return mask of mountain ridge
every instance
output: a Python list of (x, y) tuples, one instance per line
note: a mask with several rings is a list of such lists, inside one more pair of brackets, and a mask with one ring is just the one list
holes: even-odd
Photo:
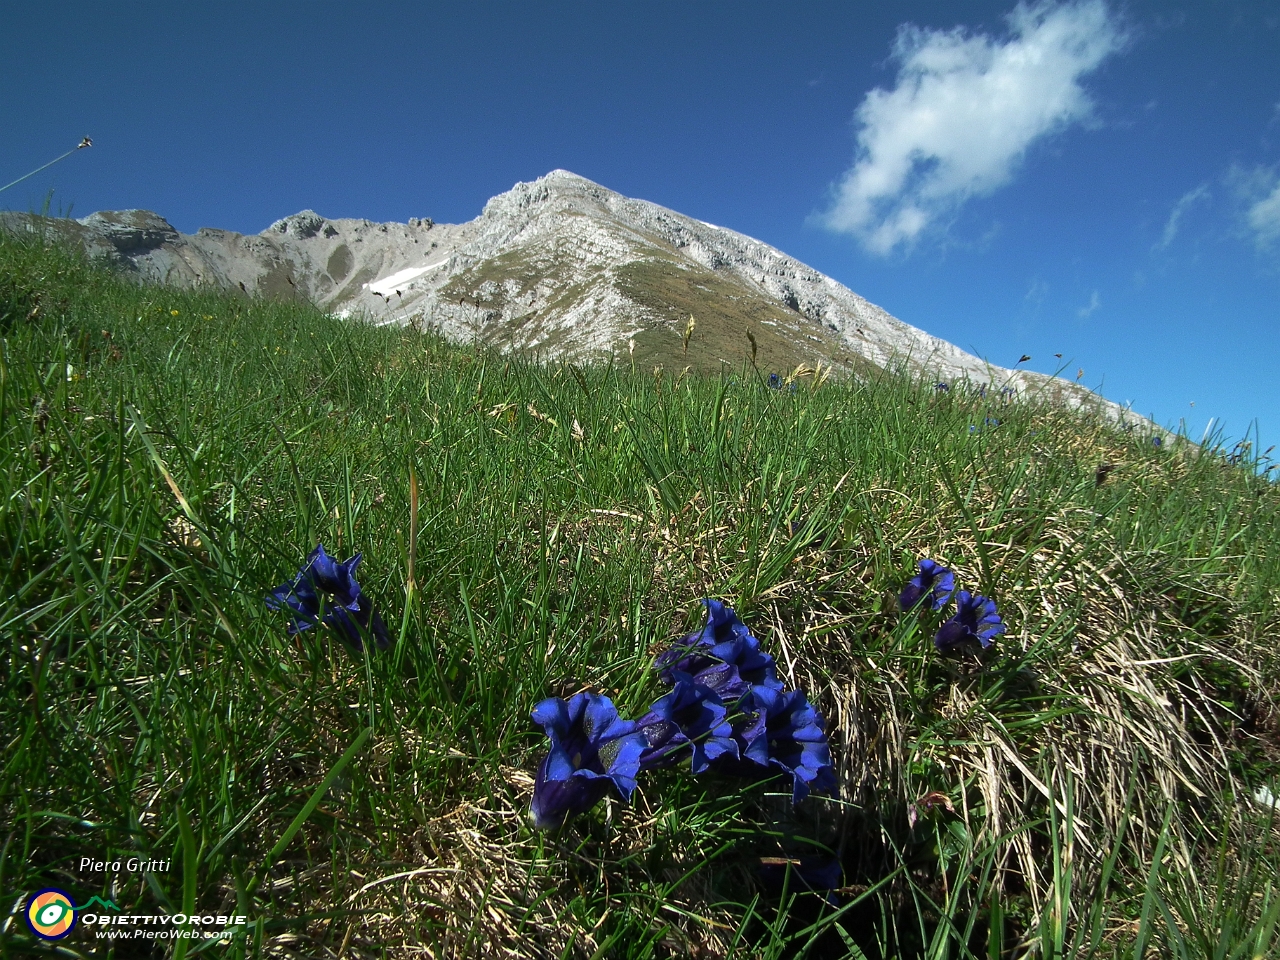
[[(1113, 420), (1146, 421), (1072, 381), (996, 366), (892, 316), (833, 279), (755, 238), (611, 190), (568, 171), (556, 170), (489, 199), (478, 218), (463, 224), (442, 224), (416, 217), (403, 224), (327, 218), (309, 209), (280, 219), (255, 236), (205, 227), (187, 236), (150, 211), (103, 211), (78, 220), (46, 220), (53, 229), (147, 281), (186, 286), (209, 284), (269, 297), (302, 297), (339, 316), (361, 316), (372, 322), (434, 329), (452, 340), (477, 340), (508, 350), (568, 361), (613, 360), (673, 368), (712, 370), (751, 359), (763, 369), (787, 373), (801, 366), (857, 376), (897, 365), (942, 380), (1045, 396), (1071, 407), (1092, 409)], [(35, 229), (32, 215), (0, 214), (0, 226)]]

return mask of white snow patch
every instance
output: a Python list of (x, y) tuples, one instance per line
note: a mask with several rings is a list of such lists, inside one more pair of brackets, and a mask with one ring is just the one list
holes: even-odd
[(375, 295), (387, 297), (429, 271), (444, 264), (444, 259), (436, 263), (414, 268), (408, 268), (397, 272), (381, 280), (362, 285)]

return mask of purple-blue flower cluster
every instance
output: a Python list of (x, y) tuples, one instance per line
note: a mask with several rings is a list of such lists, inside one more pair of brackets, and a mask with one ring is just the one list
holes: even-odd
[(287, 630), (292, 635), (321, 624), (329, 628), (341, 639), (357, 650), (363, 649), (365, 639), (372, 638), (379, 649), (386, 649), (391, 643), (385, 624), (355, 580), (355, 573), (362, 559), (361, 552), (340, 563), (327, 554), (321, 543), (308, 556), (306, 564), (290, 582), (277, 587), (264, 599), (270, 610), (288, 610), (293, 618)]
[(793, 802), (797, 803), (811, 792), (835, 792), (836, 780), (822, 718), (800, 690), (785, 690), (777, 675), (775, 662), (728, 605), (706, 598), (707, 618), (702, 628), (680, 639), (655, 659), (654, 669), (672, 690), (657, 700), (637, 722), (622, 720), (609, 698), (582, 692), (567, 702), (552, 697), (537, 704), (532, 714), (551, 740), (551, 750), (538, 769), (532, 807), (534, 823), (541, 828), (555, 826), (601, 799), (612, 785), (623, 800), (629, 799), (639, 772), (683, 764), (686, 758), (694, 775), (709, 771), (759, 777), (781, 773), (790, 776)]
[(739, 752), (728, 717), (728, 709), (715, 691), (686, 673), (675, 671), (673, 690), (656, 701), (636, 725), (644, 737), (645, 746), (640, 756), (641, 769), (651, 769), (675, 764), (690, 747), (692, 751), (691, 769), (694, 774), (703, 772), (716, 760), (723, 756), (737, 756)]
[(991, 647), (996, 636), (1004, 633), (1006, 628), (992, 599), (963, 590), (956, 591), (954, 572), (931, 559), (922, 559), (918, 565), (919, 573), (904, 586), (899, 597), (901, 608), (904, 612), (914, 609), (928, 595), (933, 611), (940, 611), (954, 595), (956, 606), (956, 612), (938, 628), (933, 641), (938, 650), (944, 652), (957, 648), (970, 639), (977, 641), (984, 650)]
[(628, 799), (636, 785), (644, 743), (633, 722), (622, 719), (610, 699), (602, 695), (586, 692), (574, 695), (567, 702), (559, 698), (548, 698), (535, 706), (532, 715), (551, 741), (551, 749), (539, 766), (531, 809), (534, 824), (543, 829), (557, 826), (570, 816), (588, 810), (613, 787), (624, 799)]
[(984, 650), (992, 646), (995, 637), (1005, 632), (1006, 628), (992, 599), (960, 589), (956, 596), (956, 613), (939, 627), (934, 639), (937, 648), (944, 652), (955, 648), (970, 639), (978, 641)]
[(926, 595), (930, 596), (932, 609), (940, 611), (955, 590), (955, 577), (952, 571), (931, 559), (922, 559), (918, 565), (919, 573), (904, 586), (899, 596), (901, 608), (905, 611), (914, 608)]

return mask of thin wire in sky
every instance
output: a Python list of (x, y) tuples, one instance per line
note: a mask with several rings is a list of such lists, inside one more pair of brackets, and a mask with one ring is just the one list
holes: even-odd
[(86, 136), (82, 140), (77, 146), (51, 161), (25, 175), (10, 183), (0, 188), (0, 193), (8, 189), (62, 160), (81, 149), (92, 146), (92, 139)]

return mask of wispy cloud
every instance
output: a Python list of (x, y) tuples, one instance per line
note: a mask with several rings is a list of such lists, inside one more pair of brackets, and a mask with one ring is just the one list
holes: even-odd
[(1247, 214), (1248, 223), (1253, 230), (1259, 246), (1269, 246), (1280, 239), (1280, 182), (1277, 183), (1269, 194), (1253, 203)]
[(1225, 180), (1233, 189), (1244, 207), (1243, 214), (1244, 224), (1260, 250), (1270, 248), (1280, 240), (1280, 168), (1259, 166), (1249, 170), (1234, 165), (1226, 174)]
[(1088, 318), (1091, 315), (1101, 306), (1099, 291), (1095, 290), (1091, 294), (1089, 303), (1077, 310), (1077, 316), (1082, 319)]
[(820, 218), (825, 227), (857, 237), (867, 249), (886, 256), (900, 246), (910, 247), (921, 235), (972, 197), (987, 195), (1008, 183), (1024, 154), (1037, 140), (1090, 118), (1094, 105), (1079, 81), (1125, 44), (1121, 29), (1102, 0), (1067, 3), (1019, 4), (1008, 17), (1008, 37), (1001, 39), (957, 27), (948, 31), (924, 29), (909, 24), (900, 27), (891, 55), (900, 67), (894, 88), (870, 90), (857, 110), (857, 158), (838, 185), (833, 206)]
[(1155, 245), (1154, 249), (1163, 250), (1170, 246), (1178, 232), (1182, 218), (1188, 209), (1198, 202), (1210, 198), (1210, 193), (1207, 184), (1202, 184), (1183, 195), (1175, 204), (1167, 221), (1160, 241)]

